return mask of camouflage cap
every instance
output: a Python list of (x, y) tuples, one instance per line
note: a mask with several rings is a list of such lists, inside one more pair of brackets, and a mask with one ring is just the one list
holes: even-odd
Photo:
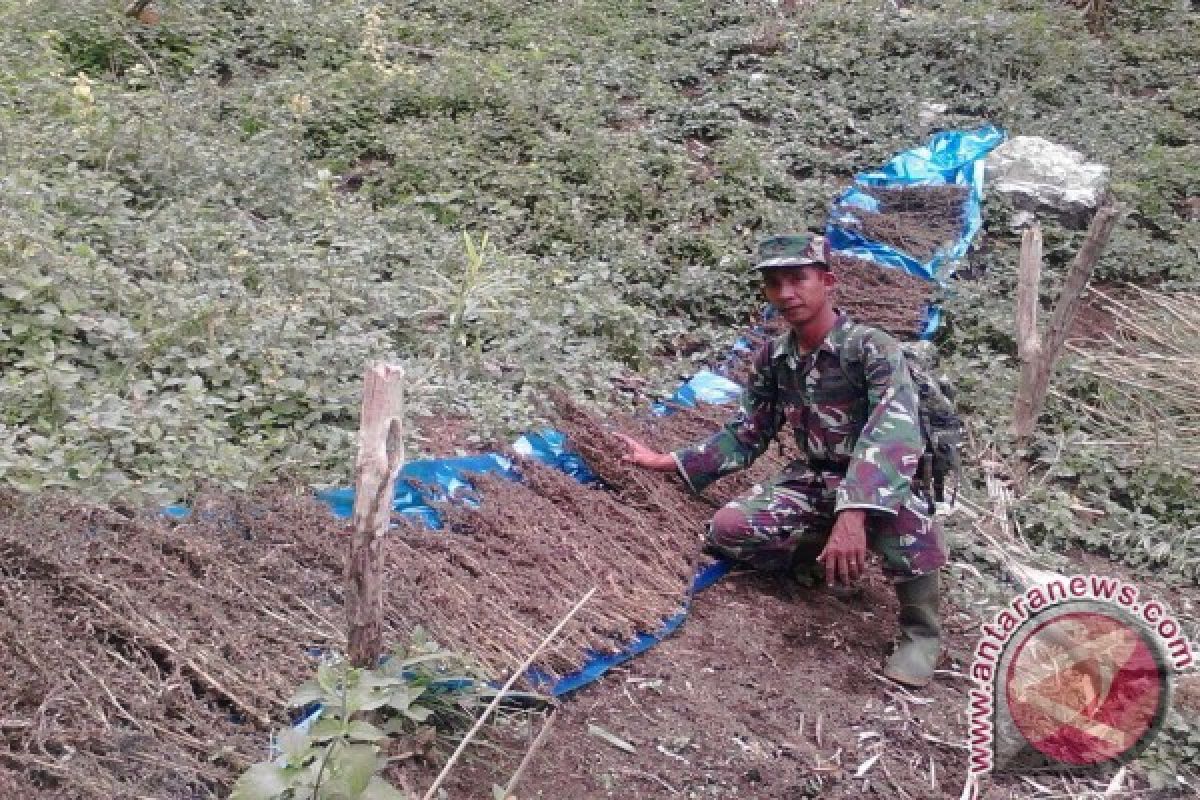
[(759, 245), (757, 269), (793, 266), (817, 265), (829, 269), (829, 249), (827, 241), (823, 236), (811, 234), (790, 234), (774, 236), (761, 241)]

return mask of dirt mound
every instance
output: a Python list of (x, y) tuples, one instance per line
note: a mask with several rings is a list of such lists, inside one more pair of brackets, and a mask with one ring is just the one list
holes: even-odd
[[(283, 697), (312, 675), (319, 650), (344, 647), (341, 590), (345, 527), (303, 489), (276, 485), (248, 495), (205, 494), (190, 520), (177, 525), (155, 515), (115, 511), (61, 497), (0, 497), (0, 797), (34, 800), (159, 798), (177, 800), (225, 797), (238, 773), (267, 754), (269, 727), (288, 723)], [(520, 797), (753, 797), (765, 800), (861, 796), (956, 797), (963, 772), (966, 681), (947, 672), (916, 698), (876, 677), (881, 653), (894, 631), (895, 599), (877, 571), (870, 571), (863, 595), (845, 600), (758, 574), (736, 574), (699, 596), (679, 634), (563, 702), (556, 728), (521, 785)], [(461, 588), (476, 596), (494, 591), (493, 573), (523, 575), (478, 611), (499, 624), (521, 615), (530, 629), (557, 613), (549, 591), (574, 600), (575, 586), (562, 586), (574, 565), (589, 560), (600, 579), (612, 523), (600, 518), (583, 530), (575, 514), (605, 515), (678, 515), (679, 538), (642, 520), (636, 530), (661, 548), (678, 540), (680, 553), (653, 552), (626, 535), (611, 549), (619, 565), (636, 552), (646, 561), (635, 580), (667, 574), (659, 564), (690, 564), (696, 526), (712, 511), (706, 503), (672, 507), (671, 492), (632, 480), (664, 477), (629, 472), (608, 446), (610, 434), (595, 417), (580, 412), (567, 421), (612, 489), (573, 488), (555, 473), (531, 469), (530, 494), (491, 495), (505, 485), (484, 485), (490, 505), (515, 513), (514, 531), (553, 527), (531, 518), (543, 513), (570, 520), (576, 540), (565, 536), (550, 553), (515, 536), (495, 540), (493, 560), (479, 560), (472, 534), (452, 530), (458, 524), (499, 524), (501, 516), (448, 511), (452, 531), (420, 534), (452, 566), (475, 560), (480, 579)], [(400, 641), (419, 622), (467, 637), (480, 629), (469, 604), (432, 613), (401, 580), (411, 568), (399, 560), (419, 543), (403, 534), (388, 538), (387, 640)], [(455, 769), (447, 788), (452, 798), (481, 798), (511, 775), (529, 746), (528, 731), (500, 728)], [(615, 633), (603, 626), (657, 620), (658, 608), (620, 579), (605, 587), (608, 617), (592, 616), (573, 636), (573, 646)], [(721, 415), (712, 410), (640, 422), (644, 438), (664, 447), (708, 431)], [(966, 664), (976, 638), (976, 612), (951, 606), (945, 613), (952, 663)], [(411, 756), (392, 765), (408, 785), (425, 787), (453, 743), (440, 743), (432, 763)], [(462, 597), (432, 569), (421, 577), (425, 590)], [(594, 725), (633, 744), (630, 754), (595, 736)], [(722, 499), (744, 488), (744, 477), (719, 485)], [(877, 754), (881, 757), (857, 779), (857, 769)], [(539, 505), (514, 508), (514, 498)]]

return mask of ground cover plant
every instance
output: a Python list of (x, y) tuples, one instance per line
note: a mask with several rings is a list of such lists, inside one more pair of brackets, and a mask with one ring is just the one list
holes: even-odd
[[(506, 2), (156, 3), (150, 22), (127, 18), (117, 2), (0, 3), (0, 483), (23, 494), (68, 488), (87, 497), (61, 507), (19, 495), (6, 508), (4, 602), (14, 626), (5, 644), (5, 782), (53, 794), (81, 774), (98, 796), (118, 796), (131, 760), (153, 794), (217, 796), (253, 761), (266, 729), (282, 720), (284, 697), (313, 667), (300, 648), (337, 646), (340, 561), (326, 521), (278, 530), (268, 502), (226, 508), (170, 532), (123, 510), (183, 498), (203, 509), (203, 484), (246, 489), (288, 475), (308, 486), (349, 481), (361, 368), (372, 357), (405, 362), (413, 417), (470, 420), (460, 444), (470, 450), (552, 419), (541, 400), (556, 386), (603, 414), (640, 407), (698, 366), (720, 362), (761, 305), (747, 263), (758, 235), (817, 224), (851, 177), (937, 129), (988, 123), (1069, 144), (1113, 168), (1113, 192), (1130, 210), (1098, 268), (1099, 282), (1157, 287), (1171, 304), (1200, 279), (1200, 122), (1194, 72), (1200, 46), (1197, 13), (1177, 3), (1112, 4), (1101, 36), (1067, 3), (954, 0), (901, 8), (876, 3)], [(961, 496), (986, 508), (986, 471), (1020, 489), (1011, 510), (1034, 555), (1044, 567), (1071, 570), (1083, 552), (1186, 588), (1200, 580), (1194, 473), (1183, 405), (1166, 420), (1140, 390), (1149, 338), (1078, 350), (1079, 368), (1061, 370), (1037, 440), (1019, 452), (1007, 431), (1016, 366), (1010, 314), (1017, 252), (1007, 208), (990, 197), (985, 235), (948, 300), (939, 346), (970, 421), (973, 457)], [(1003, 565), (968, 520), (950, 519), (959, 571), (960, 597), (1004, 599)], [(1200, 740), (1195, 724), (1183, 719), (1134, 769), (1139, 786), (1178, 787)], [(1081, 234), (1046, 221), (1047, 299)], [(916, 327), (919, 289), (888, 276), (896, 333)], [(657, 792), (654, 783), (601, 763), (595, 773)], [(1106, 419), (1124, 391), (1146, 418)], [(414, 430), (411, 453), (440, 449), (432, 426)], [(1106, 287), (1151, 321), (1165, 308)], [(712, 795), (755, 784), (717, 771)], [(854, 770), (821, 772), (831, 749), (798, 770), (846, 779)], [(45, 668), (80, 661), (96, 676)], [(874, 655), (856, 643), (841, 668)], [(248, 577), (227, 563), (234, 555), (252, 566)], [(796, 655), (779, 641), (770, 659)], [(962, 601), (968, 617), (987, 607)]]
[[(0, 462), (4, 482), (18, 487), (87, 486), (93, 492), (181, 497), (207, 477), (243, 485), (287, 467), (320, 484), (345, 480), (358, 370), (370, 356), (399, 356), (419, 380), (414, 411), (470, 413), (480, 436), (507, 435), (536, 419), (536, 385), (566, 383), (607, 403), (614, 376), (633, 369), (664, 392), (678, 373), (724, 349), (757, 302), (745, 263), (758, 234), (816, 224), (854, 172), (920, 140), (931, 129), (990, 121), (1024, 134), (1045, 134), (1114, 166), (1114, 183), (1135, 207), (1100, 269), (1106, 278), (1195, 279), (1195, 116), (1181, 66), (1193, 58), (1195, 16), (1134, 4), (1120, 10), (1107, 38), (1094, 37), (1060, 5), (941, 3), (889, 15), (866, 5), (671, 2), (651, 12), (637, 5), (579, 3), (562, 10), (535, 3), (350, 4), (276, 8), (268, 4), (162, 3), (154, 26), (123, 16), (116, 3), (4, 5), (3, 151), (4, 269)], [(920, 112), (927, 101), (949, 104), (934, 121)]]

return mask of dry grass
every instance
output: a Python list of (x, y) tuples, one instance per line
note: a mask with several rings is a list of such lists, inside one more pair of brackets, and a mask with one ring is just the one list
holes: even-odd
[[(406, 623), (426, 627), (442, 645), (474, 653), (493, 675), (509, 675), (557, 618), (591, 587), (599, 587), (596, 596), (546, 652), (538, 667), (558, 677), (581, 666), (590, 652), (618, 652), (638, 633), (652, 632), (681, 608), (701, 555), (700, 533), (718, 501), (690, 494), (677, 476), (638, 469), (621, 461), (624, 448), (612, 431), (626, 432), (663, 451), (699, 441), (712, 433), (731, 412), (728, 408), (709, 407), (684, 411), (662, 418), (626, 417), (602, 419), (561, 397), (556, 398), (559, 425), (605, 487), (586, 487), (561, 472), (531, 462), (522, 463), (520, 483), (483, 475), (470, 478), (484, 499), (477, 509), (454, 503), (441, 508), (447, 530), (437, 532), (409, 524), (387, 542), (389, 604), (407, 611)], [(747, 472), (722, 482), (721, 496), (737, 492), (781, 467), (783, 456), (773, 451)]]
[(943, 186), (919, 186), (888, 188), (872, 187), (863, 190), (879, 202), (878, 213), (857, 209), (853, 212), (862, 233), (872, 240), (884, 243), (924, 261), (957, 239), (962, 233), (964, 222), (964, 205), (968, 191), (966, 186), (947, 185)]
[(1092, 428), (1106, 432), (1099, 444), (1125, 448), (1134, 458), (1168, 460), (1200, 474), (1200, 338), (1200, 294), (1169, 294), (1143, 289), (1134, 289), (1135, 295), (1121, 300), (1092, 288), (1114, 320), (1115, 330), (1099, 343), (1067, 344), (1076, 359), (1070, 368), (1095, 380), (1098, 390), (1090, 401), (1069, 400), (1079, 413), (1089, 418)]

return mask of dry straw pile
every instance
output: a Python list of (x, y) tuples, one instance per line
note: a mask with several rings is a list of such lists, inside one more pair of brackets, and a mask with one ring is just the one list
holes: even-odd
[[(964, 224), (964, 205), (968, 191), (965, 186), (914, 186), (894, 188), (871, 187), (862, 190), (878, 201), (878, 212), (854, 209), (852, 226), (867, 238), (890, 246), (923, 262), (954, 242), (961, 235)], [(903, 340), (915, 339), (920, 334), (928, 306), (935, 300), (936, 284), (901, 271), (843, 254), (835, 254), (832, 266), (839, 280), (838, 304), (859, 321), (874, 325)]]
[(1114, 330), (1099, 341), (1067, 344), (1076, 358), (1071, 368), (1094, 379), (1099, 389), (1090, 401), (1068, 400), (1078, 412), (1090, 418), (1093, 429), (1107, 431), (1106, 439), (1094, 443), (1120, 447), (1138, 460), (1156, 459), (1179, 464), (1200, 475), (1200, 342), (1200, 296), (1193, 293), (1169, 294), (1143, 289), (1133, 289), (1121, 299), (1096, 289), (1090, 290), (1113, 319)]
[(963, 232), (965, 201), (969, 190), (966, 186), (944, 185), (940, 186), (916, 186), (889, 188), (873, 187), (863, 190), (879, 202), (879, 211), (855, 210), (859, 231), (868, 238), (889, 245), (922, 261), (930, 259), (941, 249), (956, 240)]
[(843, 255), (834, 254), (832, 264), (833, 270), (838, 279), (836, 304), (848, 313), (854, 320), (881, 328), (901, 340), (912, 340), (918, 338), (929, 305), (934, 300), (936, 285), (899, 269), (886, 267), (870, 262)]
[(243, 769), (260, 758), (271, 726), (279, 724), (283, 698), (310, 675), (316, 663), (306, 650), (343, 649), (339, 522), (313, 498), (275, 486), (250, 497), (205, 496), (190, 520), (178, 526), (152, 514), (124, 513), (49, 495), (0, 497), (0, 771), (13, 770), (12, 780), (30, 783), (2, 797), (207, 797), (217, 794)]
[[(641, 471), (620, 460), (625, 448), (612, 433), (618, 429), (663, 450), (703, 440), (731, 413), (727, 407), (686, 410), (661, 418), (620, 417), (606, 421), (558, 397), (559, 425), (604, 485), (586, 487), (567, 475), (535, 463), (522, 462), (520, 483), (482, 475), (472, 479), (483, 500), (476, 509), (458, 503), (441, 507), (447, 530), (435, 531), (410, 523), (388, 541), (389, 603), (407, 610), (407, 621), (428, 628), (443, 645), (472, 652), (495, 676), (509, 673), (563, 613), (593, 585), (599, 592), (541, 658), (540, 668), (557, 677), (579, 668), (591, 652), (613, 652), (625, 646), (636, 633), (653, 632), (681, 606), (702, 556), (700, 534), (719, 502), (690, 494), (676, 475)], [(782, 456), (773, 451), (747, 473), (722, 483), (721, 496), (731, 495), (780, 468)]]

